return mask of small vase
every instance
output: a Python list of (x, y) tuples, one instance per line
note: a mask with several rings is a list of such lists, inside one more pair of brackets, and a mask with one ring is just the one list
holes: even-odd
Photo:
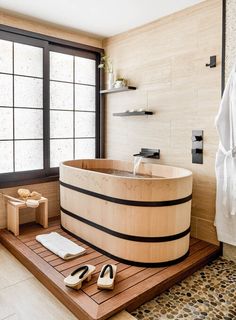
[(107, 82), (108, 88), (109, 90), (113, 88), (114, 80), (114, 76), (113, 72), (109, 72), (108, 75), (108, 84)]

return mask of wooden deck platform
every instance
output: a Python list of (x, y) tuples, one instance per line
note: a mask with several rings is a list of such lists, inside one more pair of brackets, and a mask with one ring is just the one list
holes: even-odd
[[(96, 251), (80, 242), (61, 230), (59, 220), (54, 220), (49, 223), (49, 229), (44, 229), (37, 224), (33, 224), (21, 227), (20, 236), (16, 237), (7, 230), (1, 230), (0, 235), (0, 242), (7, 248), (69, 309), (81, 320), (98, 320), (106, 319), (118, 312), (124, 309), (131, 311), (140, 305), (156, 296), (173, 285), (186, 277), (211, 260), (217, 257), (220, 253), (220, 248), (200, 240), (191, 238), (190, 256), (182, 262), (173, 266), (161, 268), (147, 268), (130, 266), (125, 264), (119, 263)], [(87, 249), (87, 254), (67, 262), (53, 254), (35, 240), (35, 235), (45, 233), (55, 231), (81, 245)], [(79, 292), (64, 286), (63, 280), (69, 273), (80, 265), (86, 263), (96, 265), (96, 272), (89, 283), (85, 283)], [(104, 263), (113, 263), (117, 265), (118, 271), (115, 288), (113, 291), (102, 291), (97, 289), (96, 282), (99, 272)]]

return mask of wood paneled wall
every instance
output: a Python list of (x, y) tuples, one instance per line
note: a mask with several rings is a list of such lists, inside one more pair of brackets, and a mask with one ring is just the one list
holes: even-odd
[(85, 44), (100, 48), (102, 47), (102, 43), (101, 39), (95, 38), (69, 29), (63, 28), (50, 24), (31, 19), (26, 18), (9, 13), (10, 12), (0, 11), (0, 24), (1, 24), (29, 31), (39, 33), (58, 38)]
[[(49, 24), (41, 23), (39, 21), (31, 20), (16, 16), (12, 14), (0, 11), (0, 23), (5, 25), (18, 28), (51, 36), (76, 42), (98, 47), (102, 47), (102, 43), (99, 39), (88, 36), (69, 30), (60, 28)], [(59, 206), (59, 187), (58, 182), (49, 182), (47, 183), (37, 184), (33, 185), (21, 186), (31, 190), (35, 190), (41, 193), (49, 199), (49, 217), (59, 215), (60, 211)], [(0, 228), (4, 228), (6, 225), (6, 209), (5, 202), (2, 196), (0, 194)], [(33, 209), (25, 209), (21, 216), (21, 223), (32, 221), (34, 218), (34, 213)], [(0, 193), (5, 193), (13, 196), (17, 196), (17, 189), (21, 187), (16, 187), (14, 188), (0, 189)]]
[[(117, 159), (132, 159), (132, 154), (139, 152), (141, 147), (160, 148), (161, 152), (161, 159), (158, 163), (173, 165), (187, 168), (193, 171), (194, 177), (192, 212), (192, 236), (217, 244), (216, 233), (213, 224), (215, 212), (215, 155), (218, 144), (218, 140), (214, 124), (214, 119), (218, 110), (221, 93), (221, 57), (222, 23), (222, 0), (207, 0), (197, 5), (176, 13), (140, 28), (104, 40), (104, 47), (106, 52), (112, 59), (117, 76), (128, 78), (131, 85), (136, 85), (139, 90), (107, 95), (106, 100), (106, 157)], [(191, 135), (193, 129), (204, 129), (204, 165), (192, 164), (191, 157)], [(144, 108), (154, 111), (156, 115), (141, 117), (113, 117), (112, 113), (139, 108)], [(217, 55), (217, 67), (210, 69), (205, 66), (211, 55)]]

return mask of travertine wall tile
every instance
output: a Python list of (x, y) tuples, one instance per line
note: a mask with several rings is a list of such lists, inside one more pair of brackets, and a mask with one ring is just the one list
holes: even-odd
[[(225, 80), (227, 81), (228, 78), (231, 71), (233, 67), (236, 62), (236, 19), (235, 21), (236, 13), (236, 1), (234, 0), (226, 0), (226, 33), (225, 54)], [(232, 246), (233, 245), (224, 244), (223, 248), (223, 252), (224, 256), (233, 260), (236, 261), (236, 247)]]
[[(132, 154), (139, 152), (141, 147), (161, 148), (161, 160), (156, 162), (177, 166), (185, 167), (193, 171), (194, 177), (192, 216), (192, 231), (193, 235), (213, 243), (217, 243), (216, 234), (213, 224), (215, 212), (215, 173), (214, 168), (215, 158), (218, 142), (214, 125), (214, 120), (218, 110), (221, 93), (221, 50), (222, 28), (222, 0), (207, 0), (197, 5), (139, 28), (105, 40), (104, 45), (106, 51), (113, 61), (115, 71), (117, 76), (128, 78), (131, 85), (136, 85), (138, 89), (133, 92), (124, 92), (106, 96), (106, 157), (132, 160)], [(204, 165), (192, 164), (191, 151), (191, 135), (193, 129), (204, 129)], [(144, 108), (155, 112), (154, 116), (118, 118), (111, 114), (137, 108)], [(211, 55), (217, 55), (217, 67), (212, 69), (204, 67)]]

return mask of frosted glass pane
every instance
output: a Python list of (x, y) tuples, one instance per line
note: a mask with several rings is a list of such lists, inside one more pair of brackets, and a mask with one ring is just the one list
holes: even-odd
[(76, 85), (75, 88), (75, 106), (76, 110), (82, 110), (95, 111), (95, 87), (82, 85)]
[(43, 141), (15, 141), (15, 170), (18, 171), (34, 170), (39, 169), (43, 169)]
[(88, 59), (79, 57), (75, 57), (75, 82), (80, 83), (95, 85), (95, 73), (96, 67), (95, 60)]
[(15, 104), (15, 107), (27, 107), (42, 108), (43, 106), (43, 80), (35, 78), (30, 78), (15, 76), (14, 79)]
[(12, 67), (13, 63), (12, 59), (13, 47), (13, 43), (9, 41), (4, 40), (0, 40), (0, 72), (11, 73), (12, 73)]
[(95, 113), (85, 112), (76, 112), (75, 115), (75, 135), (77, 138), (82, 137), (95, 137)]
[(42, 77), (43, 75), (43, 49), (41, 48), (23, 44), (18, 43), (14, 43), (14, 73), (20, 75), (26, 75), (31, 76)]
[(65, 140), (62, 139), (58, 140), (51, 140), (50, 143), (50, 167), (58, 167), (60, 162), (73, 159), (73, 140), (67, 139)]
[(67, 83), (55, 82), (51, 81), (50, 84), (50, 108), (53, 109), (67, 109), (72, 110), (73, 108), (73, 84)]
[[(11, 108), (0, 108), (0, 140), (7, 139), (13, 139), (13, 109)], [(1, 158), (1, 153), (0, 156)]]
[(0, 141), (0, 173), (5, 173), (14, 171), (13, 170), (13, 142), (11, 141)]
[(20, 109), (15, 109), (15, 139), (39, 139), (43, 138), (43, 112), (42, 110)]
[(59, 80), (64, 81), (73, 82), (73, 56), (65, 54), (54, 52), (50, 52), (50, 79), (53, 80)]
[(53, 138), (72, 138), (73, 136), (73, 112), (63, 111), (51, 111), (50, 114), (50, 137)]
[(85, 158), (83, 159), (90, 158), (95, 158), (95, 139), (76, 139), (75, 142), (75, 158), (78, 159)]
[(13, 77), (10, 75), (8, 75), (0, 74), (0, 106), (13, 106), (13, 83), (12, 81)]

